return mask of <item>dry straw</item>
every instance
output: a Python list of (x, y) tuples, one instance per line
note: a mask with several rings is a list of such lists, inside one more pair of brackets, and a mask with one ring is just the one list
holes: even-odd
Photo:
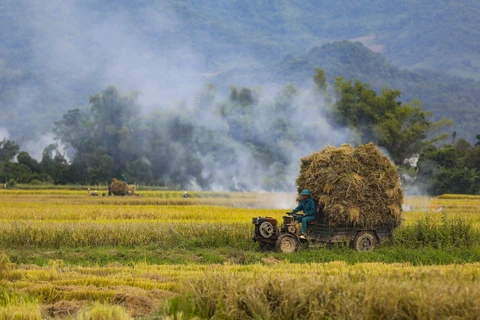
[(317, 201), (324, 210), (326, 220), (332, 225), (345, 224), (352, 224), (363, 227), (381, 224), (390, 224), (396, 226), (400, 225), (403, 199), (403, 193), (400, 180), (394, 164), (376, 148), (373, 142), (356, 148), (348, 144), (337, 147), (329, 146), (323, 150), (301, 159), (300, 175), (297, 179), (298, 190), (309, 189), (313, 199)]
[(111, 192), (115, 195), (123, 195), (127, 194), (128, 190), (128, 187), (126, 182), (120, 181), (115, 178), (113, 178), (111, 185)]
[(111, 192), (115, 195), (121, 195), (134, 194), (136, 191), (136, 186), (134, 185), (127, 185), (127, 183), (123, 181), (120, 181), (115, 178), (112, 179), (111, 188)]

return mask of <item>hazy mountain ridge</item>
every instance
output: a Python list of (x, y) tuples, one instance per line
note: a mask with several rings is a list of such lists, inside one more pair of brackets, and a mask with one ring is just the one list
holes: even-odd
[(480, 3), (473, 0), (453, 1), (449, 0), (430, 2), (411, 0), (398, 2), (376, 1), (304, 1), (298, 3), (282, 0), (273, 2), (260, 0), (244, 2), (214, 0), (207, 3), (191, 0), (179, 0), (170, 2), (184, 4), (198, 14), (224, 25), (234, 28), (239, 35), (245, 34), (250, 35), (251, 42), (261, 46), (274, 46), (277, 57), (289, 53), (297, 53), (328, 42), (347, 39), (353, 39), (368, 36), (374, 36), (373, 42), (384, 47), (384, 56), (395, 65), (408, 68), (432, 68), (456, 75), (479, 78), (480, 72), (480, 59), (477, 54), (480, 43)]
[[(480, 59), (478, 53), (480, 34), (480, 21), (476, 18), (480, 10), (480, 4), (473, 0), (428, 2), (411, 0), (395, 3), (380, 1), (305, 1), (294, 3), (285, 0), (240, 2), (231, 0), (206, 2), (193, 0), (137, 1), (50, 1), (42, 5), (30, 0), (0, 2), (0, 129), (7, 128), (10, 137), (22, 144), (50, 131), (56, 121), (69, 109), (87, 104), (89, 95), (95, 94), (110, 84), (117, 85), (122, 91), (139, 90), (147, 102), (165, 106), (172, 101), (188, 98), (199, 90), (203, 82), (215, 81), (220, 91), (226, 91), (229, 84), (251, 86), (261, 85), (276, 86), (291, 82), (301, 85), (310, 85), (314, 67), (323, 67), (332, 82), (335, 76), (353, 77), (371, 83), (374, 88), (388, 86), (402, 90), (404, 100), (420, 98), (436, 116), (453, 117), (459, 126), (459, 133), (471, 138), (478, 132), (474, 123), (479, 117), (476, 107), (479, 96), (478, 82), (448, 76), (441, 72), (479, 78)], [(372, 54), (363, 47), (329, 42), (343, 39), (360, 39), (366, 46), (382, 53)], [(399, 68), (436, 68), (439, 72), (420, 70), (413, 72)], [(219, 77), (200, 79), (202, 74), (219, 73)]]
[(343, 41), (330, 43), (311, 49), (308, 53), (298, 56), (288, 55), (279, 63), (262, 68), (244, 68), (218, 75), (217, 83), (239, 83), (244, 79), (252, 79), (254, 85), (277, 82), (280, 86), (291, 83), (301, 86), (311, 86), (314, 69), (319, 67), (324, 69), (329, 82), (333, 83), (336, 77), (341, 76), (345, 79), (356, 79), (370, 84), (374, 89), (379, 90), (384, 87), (399, 89), (402, 93), (401, 99), (406, 102), (417, 98), (424, 103), (424, 109), (432, 112), (436, 120), (442, 117), (452, 118), (455, 122), (454, 129), (461, 136), (474, 141), (478, 130), (477, 125), (480, 113), (477, 107), (480, 96), (480, 84), (474, 80), (451, 76), (444, 73), (430, 70), (408, 70), (397, 67), (388, 62), (381, 54), (373, 52), (358, 42)]

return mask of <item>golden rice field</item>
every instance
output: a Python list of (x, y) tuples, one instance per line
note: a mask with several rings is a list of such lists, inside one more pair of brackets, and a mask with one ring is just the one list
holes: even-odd
[[(3, 252), (0, 256), (0, 319), (315, 319), (442, 319), (478, 319), (480, 312), (480, 249), (478, 243), (466, 248), (404, 248), (397, 244), (391, 244), (372, 253), (358, 253), (347, 248), (305, 250), (289, 255), (259, 251), (252, 241), (251, 217), (267, 215), (280, 219), (284, 212), (295, 205), (295, 194), (243, 193), (191, 193), (189, 199), (182, 198), (183, 192), (146, 191), (139, 197), (88, 197), (83, 190), (0, 190), (0, 244)], [(407, 197), (403, 228), (417, 228), (418, 222), (426, 216), (441, 224), (445, 217), (467, 219), (476, 233), (480, 229), (480, 197), (447, 195), (437, 198)], [(430, 254), (433, 260), (410, 261), (412, 255), (427, 259)]]

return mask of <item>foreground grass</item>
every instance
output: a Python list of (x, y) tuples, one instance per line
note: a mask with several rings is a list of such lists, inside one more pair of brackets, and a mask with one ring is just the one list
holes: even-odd
[(169, 312), (181, 311), (204, 318), (253, 319), (321, 319), (329, 318), (350, 319), (430, 319), (449, 318), (476, 319), (480, 310), (479, 272), (476, 265), (429, 267), (413, 267), (402, 265), (368, 264), (357, 264), (350, 267), (341, 261), (327, 264), (287, 265), (258, 269), (253, 272), (244, 272), (238, 271), (233, 274), (230, 270), (222, 270), (188, 282), (188, 286), (183, 291), (185, 295), (171, 301)]
[(244, 266), (232, 264), (196, 265), (161, 265), (135, 264), (130, 266), (112, 265), (101, 267), (83, 267), (69, 266), (60, 261), (53, 261), (45, 267), (11, 264), (2, 268), (2, 285), (9, 288), (10, 296), (23, 296), (28, 298), (18, 299), (0, 308), (28, 307), (31, 312), (42, 309), (42, 316), (50, 316), (61, 308), (70, 308), (77, 315), (86, 314), (85, 308), (95, 309), (89, 302), (95, 301), (98, 312), (137, 317), (158, 318), (183, 314), (185, 319), (195, 316), (200, 318), (239, 319), (257, 318), (266, 319), (284, 319), (301, 318), (306, 319), (339, 318), (347, 319), (372, 318), (398, 319), (403, 318), (429, 319), (454, 317), (474, 319), (478, 315), (480, 303), (480, 264), (447, 265), (441, 266), (412, 266), (408, 264), (362, 263), (350, 265), (344, 262), (301, 264), (282, 262), (271, 259), (268, 263)]

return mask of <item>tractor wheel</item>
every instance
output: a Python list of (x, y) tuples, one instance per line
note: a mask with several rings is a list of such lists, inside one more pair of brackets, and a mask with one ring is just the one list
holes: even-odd
[(292, 253), (296, 250), (298, 246), (297, 239), (295, 239), (293, 235), (287, 234), (282, 234), (278, 239), (276, 242), (276, 246), (277, 250), (283, 253)]
[(357, 251), (370, 251), (375, 249), (377, 242), (376, 238), (375, 237), (372, 233), (368, 232), (364, 232), (362, 233), (358, 233), (353, 242), (353, 248)]
[(274, 229), (273, 224), (267, 221), (262, 222), (259, 227), (259, 232), (262, 237), (267, 239), (271, 237), (274, 233)]
[(296, 227), (293, 225), (291, 225), (287, 227), (288, 232), (292, 233), (296, 233)]
[(272, 244), (259, 241), (259, 245), (260, 251), (265, 252), (271, 251), (275, 249), (275, 245)]

